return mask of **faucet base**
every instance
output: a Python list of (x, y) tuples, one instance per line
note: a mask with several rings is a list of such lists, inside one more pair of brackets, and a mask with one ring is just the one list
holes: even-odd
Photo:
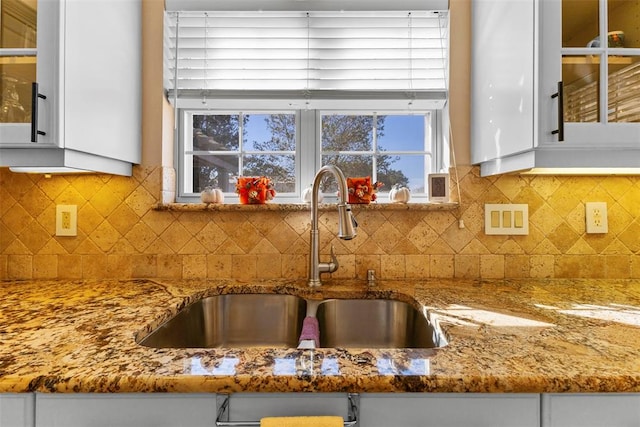
[(321, 281), (319, 280), (309, 280), (308, 282), (308, 286), (311, 287), (320, 287), (321, 285)]

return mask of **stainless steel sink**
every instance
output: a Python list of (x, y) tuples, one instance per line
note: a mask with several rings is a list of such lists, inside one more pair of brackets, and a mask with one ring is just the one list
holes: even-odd
[(144, 346), (160, 348), (209, 348), (232, 347), (297, 347), (307, 304), (304, 299), (288, 295), (262, 294), (230, 294), (207, 297), (185, 308), (139, 342)]
[(320, 304), (317, 313), (320, 332), (320, 347), (360, 348), (430, 348), (441, 347), (447, 344), (444, 333), (434, 324), (427, 319), (424, 314), (409, 304), (394, 300), (340, 299), (326, 300)]

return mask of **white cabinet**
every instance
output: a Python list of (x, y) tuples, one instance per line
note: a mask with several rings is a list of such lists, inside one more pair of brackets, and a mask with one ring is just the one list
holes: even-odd
[(37, 135), (37, 142), (15, 138), (6, 132), (2, 133), (0, 140), (0, 166), (39, 168), (43, 171), (67, 168), (130, 175), (132, 164), (141, 162), (141, 0), (120, 0), (116, 2), (105, 0), (80, 1), (70, 0), (40, 0), (38, 4), (38, 28), (37, 77), (40, 93), (47, 98), (37, 100), (37, 129), (44, 134)]
[[(549, 0), (520, 0), (516, 2), (497, 0), (473, 0), (472, 5), (472, 163), (481, 165), (481, 175), (546, 168), (640, 168), (640, 109), (636, 101), (640, 95), (640, 28), (632, 17), (640, 14), (640, 4), (636, 2)], [(625, 30), (624, 48), (612, 40), (598, 46), (595, 37), (605, 40), (613, 30)], [(562, 95), (558, 95), (558, 82), (562, 83)]]
[(401, 426), (406, 427), (457, 427), (461, 426), (478, 427), (532, 427), (539, 426), (540, 407), (538, 394), (494, 394), (418, 393), (372, 394), (361, 395), (360, 426), (375, 427)]
[(0, 427), (34, 427), (35, 402), (34, 394), (30, 393), (2, 393), (0, 396)]
[[(538, 394), (469, 394), (447, 393), (364, 393), (359, 395), (359, 425), (363, 427), (387, 427), (391, 426), (414, 427), (457, 427), (462, 426), (485, 427), (540, 427), (540, 406)], [(348, 401), (345, 393), (286, 393), (276, 394), (264, 393), (246, 394), (231, 394), (229, 421), (257, 421), (266, 416), (293, 416), (336, 415), (347, 419), (348, 411)]]
[(542, 427), (627, 427), (640, 425), (640, 395), (619, 393), (599, 394), (545, 394), (542, 398)]
[(215, 425), (216, 405), (214, 394), (200, 394), (124, 393), (106, 394), (93, 393), (89, 394), (36, 394), (36, 427), (177, 427), (211, 427)]

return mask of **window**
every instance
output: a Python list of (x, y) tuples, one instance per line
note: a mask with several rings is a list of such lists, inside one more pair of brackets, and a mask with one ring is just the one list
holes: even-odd
[(431, 150), (435, 137), (432, 130), (431, 112), (421, 114), (350, 114), (321, 114), (321, 165), (332, 164), (337, 166), (348, 176), (354, 177), (363, 176), (371, 176), (373, 182), (380, 182), (384, 184), (382, 191), (389, 191), (393, 185), (398, 184), (409, 187), (414, 195), (425, 194), (427, 176), (435, 167)]
[[(438, 170), (434, 148), (439, 133), (438, 112), (432, 111), (408, 114), (396, 112), (381, 114), (374, 113), (303, 110), (299, 111), (244, 111), (240, 112), (184, 110), (178, 170), (184, 172), (179, 175), (179, 200), (185, 202), (198, 200), (200, 192), (207, 186), (219, 188), (228, 193), (234, 193), (237, 176), (270, 176), (278, 193), (275, 202), (299, 202), (302, 190), (312, 182), (315, 173), (322, 165), (333, 164), (342, 169), (346, 176), (371, 176), (373, 181), (381, 181), (384, 185), (380, 192), (389, 191), (395, 183), (410, 187), (414, 199), (426, 198), (426, 182), (428, 174)], [(333, 196), (338, 187), (329, 179), (321, 188), (327, 197)], [(308, 135), (307, 141), (301, 143), (301, 135)]]
[[(389, 191), (394, 183), (410, 186), (414, 201), (426, 196), (427, 175), (446, 168), (445, 132), (448, 62), (448, 11), (339, 11), (296, 11), (228, 12), (167, 12), (165, 19), (165, 89), (176, 110), (178, 198), (181, 202), (197, 201), (203, 188), (211, 185), (233, 194), (237, 176), (265, 175), (272, 179), (277, 190), (276, 202), (298, 202), (303, 189), (310, 185), (316, 170), (324, 164), (336, 164), (349, 176), (368, 176), (385, 184), (380, 192)], [(322, 190), (328, 195), (335, 194), (335, 189), (329, 181)]]
[(187, 196), (193, 193), (200, 193), (205, 187), (210, 186), (221, 189), (225, 192), (234, 192), (237, 176), (269, 176), (275, 184), (276, 191), (280, 194), (294, 193), (296, 189), (296, 156), (297, 148), (295, 112), (244, 112), (232, 113), (205, 111), (186, 111), (184, 115), (186, 123), (181, 165), (183, 183), (182, 194)]

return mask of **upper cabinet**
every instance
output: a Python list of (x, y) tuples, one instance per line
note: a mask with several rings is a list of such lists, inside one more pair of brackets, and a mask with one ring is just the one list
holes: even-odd
[(38, 10), (37, 3), (14, 0), (2, 0), (0, 4), (0, 128), (1, 142), (15, 141), (20, 142), (27, 142), (29, 138), (29, 126), (32, 116), (32, 82), (36, 81), (37, 42), (36, 38)]
[[(60, 0), (2, 0), (2, 46), (0, 50), (2, 65), (2, 108), (0, 114), (0, 166), (11, 166), (13, 170), (52, 172), (61, 171), (91, 171), (131, 175), (132, 165), (141, 161), (141, 0), (94, 0), (90, 1)], [(22, 13), (10, 12), (18, 8)]]
[(552, 171), (577, 172), (585, 168), (598, 173), (616, 168), (619, 172), (640, 173), (640, 165), (640, 30), (640, 2), (632, 0), (524, 0), (513, 2), (498, 0), (474, 0), (472, 7), (472, 162), (481, 165), (482, 175), (519, 171), (542, 171), (550, 167)]

